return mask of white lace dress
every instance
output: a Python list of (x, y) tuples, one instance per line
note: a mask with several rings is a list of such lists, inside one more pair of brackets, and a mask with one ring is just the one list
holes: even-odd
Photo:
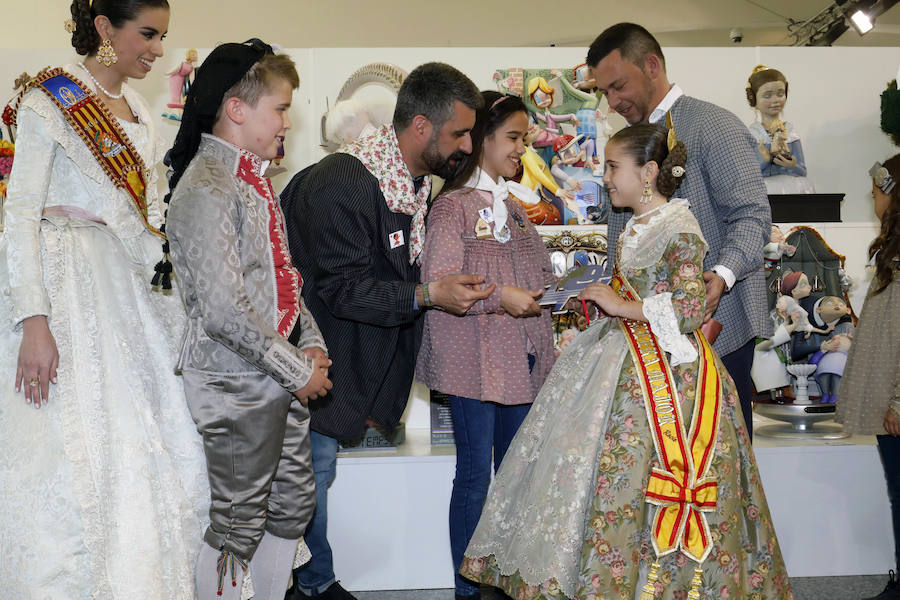
[[(180, 379), (173, 372), (185, 317), (179, 297), (152, 292), (149, 283), (161, 251), (160, 241), (145, 230), (127, 193), (117, 190), (44, 92), (33, 89), (24, 97), (18, 117), (17, 151), (6, 204), (6, 227), (0, 239), (0, 554), (1, 597), (18, 599), (121, 599), (176, 600), (193, 598), (193, 567), (200, 544), (209, 496), (201, 439), (188, 413)], [(59, 351), (58, 384), (51, 387), (49, 404), (37, 411), (13, 390), (23, 318), (46, 314)], [(144, 100), (126, 86), (126, 97), (140, 123), (120, 122), (147, 165), (157, 165), (162, 153)], [(68, 216), (42, 216), (47, 208), (62, 205), (81, 209), (107, 223)], [(150, 176), (151, 221), (160, 222), (155, 175)], [(77, 67), (65, 67), (76, 76), (85, 76)]]

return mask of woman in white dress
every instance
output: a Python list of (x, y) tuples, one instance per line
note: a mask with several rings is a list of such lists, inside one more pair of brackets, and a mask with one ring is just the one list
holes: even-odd
[(155, 169), (164, 151), (156, 134), (146, 102), (124, 82), (129, 78), (143, 78), (160, 55), (170, 16), (167, 0), (73, 0), (72, 43), (84, 61), (41, 73), (18, 99), (16, 154), (5, 205), (6, 223), (0, 242), (0, 491), (0, 574), (4, 598), (119, 599), (137, 597), (156, 600), (193, 599), (192, 566), (198, 549), (208, 492), (201, 441), (187, 410), (180, 380), (174, 372), (185, 315), (178, 296), (152, 292), (150, 281), (162, 252), (161, 213)]

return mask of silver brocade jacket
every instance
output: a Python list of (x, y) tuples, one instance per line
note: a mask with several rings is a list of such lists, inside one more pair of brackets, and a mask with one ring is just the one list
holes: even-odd
[[(166, 227), (173, 264), (189, 319), (179, 367), (234, 375), (263, 371), (291, 393), (303, 387), (311, 377), (314, 362), (301, 351), (311, 347), (327, 348), (312, 315), (303, 305), (285, 309), (283, 282), (278, 281), (275, 258), (279, 252), (287, 253), (283, 216), (267, 179), (261, 176), (266, 164), (258, 157), (212, 135), (204, 134), (199, 149), (180, 180), (171, 198)], [(301, 327), (301, 334), (296, 348), (286, 339), (292, 326)], [(293, 302), (300, 303), (299, 280), (296, 289), (290, 290)], [(286, 313), (295, 315), (296, 325)]]

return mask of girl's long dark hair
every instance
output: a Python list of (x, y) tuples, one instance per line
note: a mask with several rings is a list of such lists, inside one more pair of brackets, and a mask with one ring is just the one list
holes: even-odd
[(523, 102), (519, 97), (511, 95), (504, 95), (495, 91), (482, 91), (483, 106), (476, 111), (476, 122), (471, 132), (472, 146), (472, 153), (463, 161), (454, 177), (446, 182), (443, 191), (449, 191), (463, 187), (482, 160), (484, 139), (500, 127), (512, 114), (521, 111), (527, 114), (527, 110)]
[(897, 183), (889, 194), (890, 200), (881, 219), (881, 228), (879, 236), (873, 241), (869, 248), (869, 256), (870, 260), (877, 253), (875, 261), (875, 283), (873, 294), (877, 294), (886, 289), (893, 280), (893, 273), (900, 259), (900, 153), (882, 163), (893, 179)]

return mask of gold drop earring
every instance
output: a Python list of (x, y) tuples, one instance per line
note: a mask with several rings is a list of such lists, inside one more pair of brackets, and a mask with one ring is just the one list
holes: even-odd
[(651, 187), (651, 183), (649, 179), (645, 180), (640, 200), (640, 203), (645, 204), (650, 202), (653, 196)]
[(112, 45), (109, 39), (104, 39), (99, 48), (97, 54), (97, 61), (107, 67), (118, 62), (118, 58)]

